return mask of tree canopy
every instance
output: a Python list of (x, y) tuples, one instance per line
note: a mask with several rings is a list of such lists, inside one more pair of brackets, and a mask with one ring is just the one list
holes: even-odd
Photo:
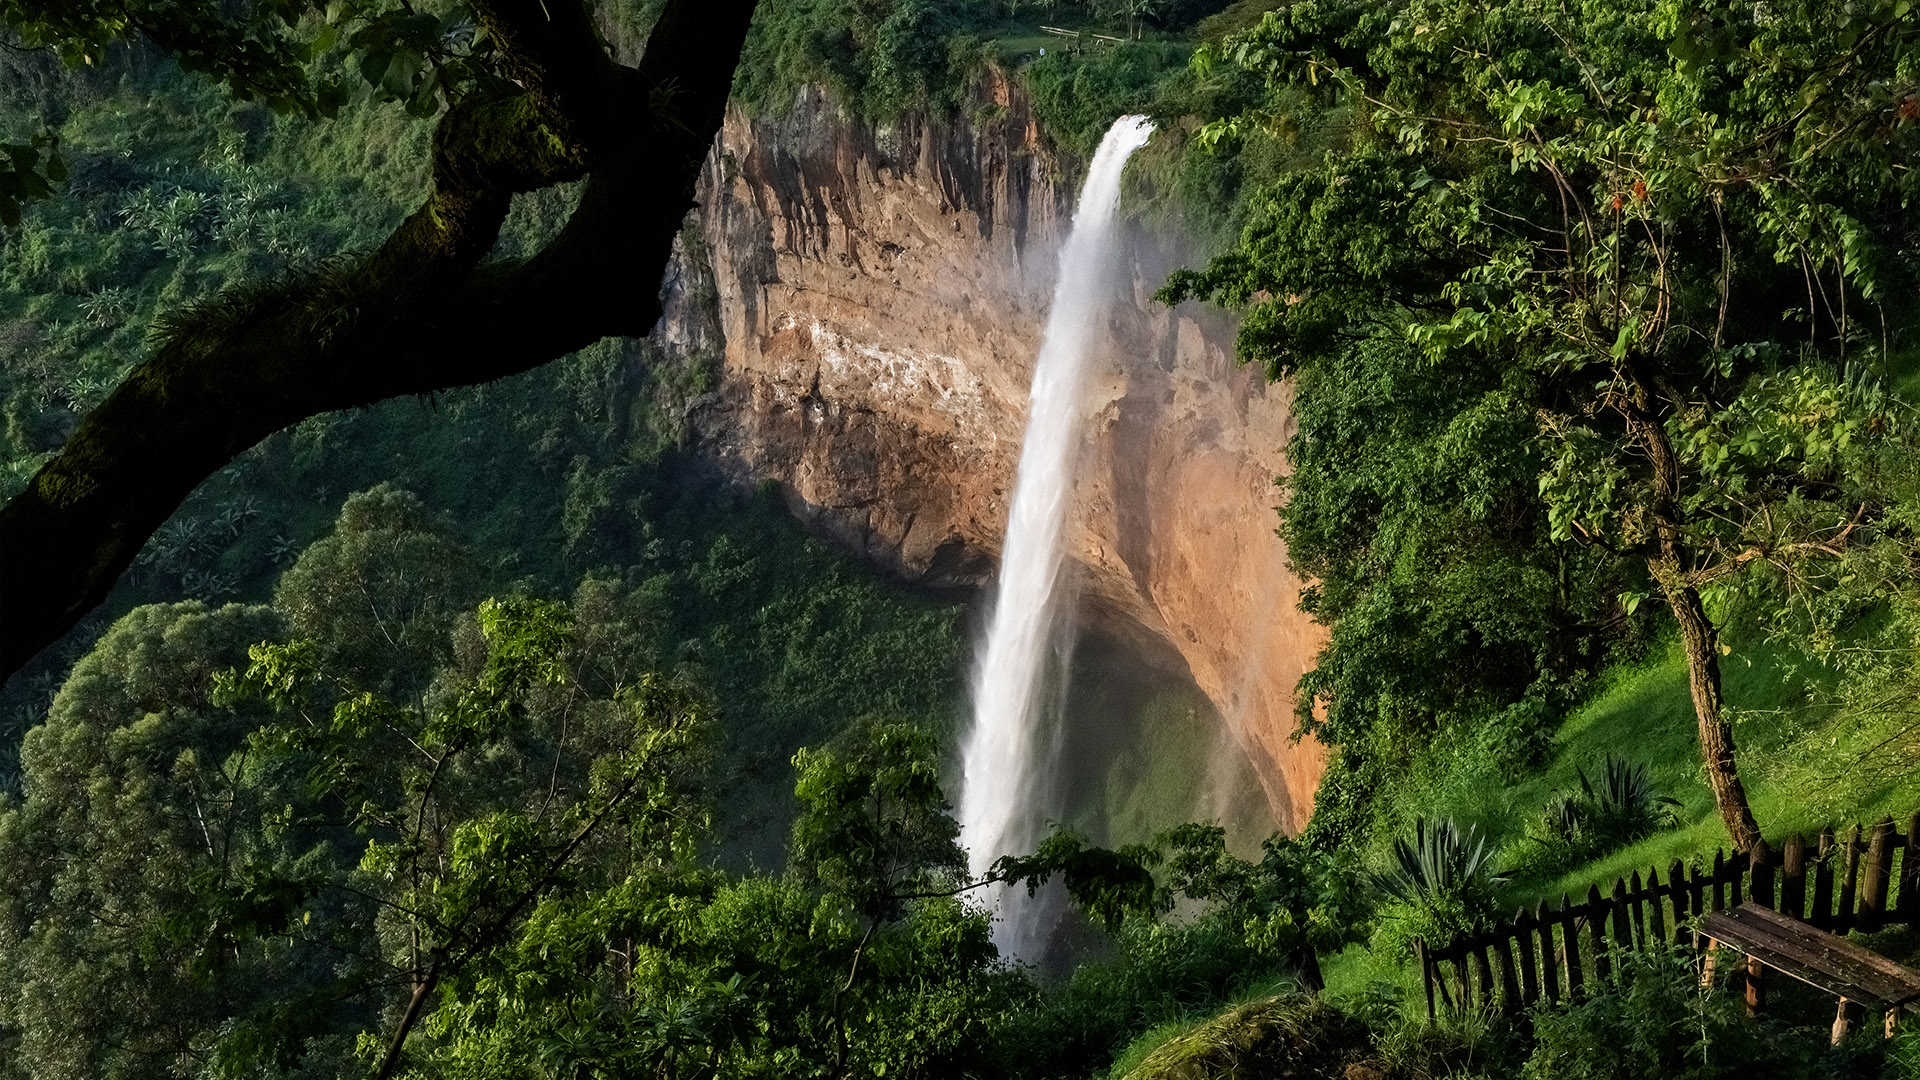
[[(1387, 701), (1366, 680), (1397, 677), (1418, 659), (1359, 655), (1392, 631), (1366, 613), (1409, 568), (1447, 567), (1453, 527), (1491, 533), (1518, 561), (1482, 560), (1402, 610), (1460, 620), (1513, 666), (1512, 686), (1539, 680), (1603, 611), (1558, 602), (1572, 622), (1559, 631), (1529, 630), (1499, 650), (1501, 624), (1552, 626), (1520, 611), (1576, 574), (1615, 587), (1623, 615), (1654, 594), (1670, 609), (1686, 650), (1703, 757), (1729, 831), (1741, 848), (1760, 840), (1739, 780), (1718, 667), (1721, 646), (1703, 595), (1764, 564), (1803, 586), (1877, 531), (1906, 529), (1886, 508), (1912, 452), (1913, 426), (1882, 388), (1906, 351), (1919, 261), (1904, 239), (1920, 189), (1920, 29), (1902, 0), (1853, 5), (1632, 2), (1567, 7), (1542, 1), (1291, 4), (1195, 59), (1200, 71), (1227, 65), (1262, 77), (1270, 98), (1212, 125), (1200, 138), (1222, 150), (1285, 124), (1303, 85), (1352, 122), (1317, 166), (1293, 171), (1252, 196), (1239, 242), (1204, 269), (1174, 275), (1167, 298), (1208, 297), (1245, 310), (1241, 356), (1301, 382), (1304, 424), (1296, 453), (1307, 462), (1355, 439), (1405, 451), (1407, 440), (1354, 431), (1348, 404), (1375, 386), (1392, 388), (1374, 404), (1444, 455), (1437, 471), (1403, 457), (1377, 479), (1301, 469), (1286, 524), (1298, 558), (1325, 575), (1311, 602), (1350, 620), (1307, 687), (1328, 706), (1328, 735), (1364, 753), (1365, 703)], [(1332, 550), (1356, 518), (1397, 518), (1386, 549)], [(1541, 534), (1590, 553), (1550, 556), (1534, 542)]]
[[(82, 64), (118, 42), (140, 37), (243, 95), (324, 118), (356, 81), (420, 113), (437, 113), (428, 196), (374, 251), (266, 282), (236, 284), (210, 301), (169, 313), (156, 328), (150, 355), (87, 416), (24, 490), (0, 509), (0, 669), (12, 673), (99, 602), (144, 543), (196, 485), (263, 437), (313, 414), (493, 379), (538, 365), (609, 335), (643, 335), (657, 316), (660, 276), (721, 116), (754, 3), (671, 0), (662, 7), (638, 62), (622, 63), (581, 0), (476, 0), (431, 15), (404, 4), (43, 3), (20, 0), (0, 8), (7, 31)], [(515, 194), (582, 181), (572, 217), (541, 250), (516, 260), (488, 258)], [(46, 194), (58, 160), (39, 139), (9, 153), (0, 198), (11, 213), (20, 198)]]

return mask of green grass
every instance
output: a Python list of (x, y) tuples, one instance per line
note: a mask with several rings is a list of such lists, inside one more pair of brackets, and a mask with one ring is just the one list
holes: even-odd
[[(1658, 867), (1663, 876), (1672, 860), (1703, 861), (1727, 846), (1726, 834), (1701, 767), (1685, 664), (1677, 643), (1665, 640), (1639, 662), (1615, 667), (1603, 675), (1599, 687), (1563, 722), (1544, 767), (1520, 778), (1499, 775), (1490, 755), (1473, 753), (1471, 736), (1446, 736), (1409, 769), (1408, 787), (1394, 796), (1406, 818), (1447, 816), (1477, 825), (1502, 848), (1502, 865), (1514, 866), (1532, 846), (1527, 836), (1553, 793), (1577, 786), (1579, 769), (1593, 770), (1610, 752), (1649, 766), (1659, 791), (1679, 801), (1675, 826), (1590, 861), (1515, 880), (1510, 898), (1516, 905), (1583, 895), (1592, 886), (1608, 892), (1615, 879)], [(1756, 816), (1770, 841), (1891, 817), (1902, 821), (1920, 806), (1920, 788), (1884, 771), (1859, 770), (1851, 764), (1887, 735), (1894, 718), (1843, 729), (1801, 722), (1817, 714), (1824, 680), (1768, 648), (1742, 644), (1742, 635), (1729, 634), (1733, 647), (1721, 662), (1726, 698), (1734, 710), (1743, 777)], [(1411, 1006), (1421, 991), (1408, 963), (1361, 942), (1322, 962), (1331, 994), (1341, 998), (1374, 993), (1381, 983), (1396, 986)]]
[(1336, 1001), (1350, 1001), (1387, 993), (1396, 995), (1410, 1012), (1423, 992), (1416, 972), (1412, 967), (1362, 942), (1350, 945), (1332, 956), (1321, 958), (1322, 974), (1326, 984), (1325, 995)]
[(1134, 1072), (1144, 1061), (1165, 1044), (1190, 1034), (1210, 1020), (1213, 1013), (1193, 1015), (1160, 1023), (1143, 1032), (1131, 1042), (1113, 1064), (1108, 1076), (1117, 1080)]
[[(1499, 775), (1489, 756), (1472, 754), (1471, 735), (1443, 736), (1424, 760), (1412, 764), (1409, 788), (1397, 796), (1406, 816), (1448, 816), (1477, 825), (1504, 848), (1510, 865), (1542, 807), (1555, 792), (1577, 786), (1580, 769), (1593, 769), (1611, 753), (1648, 766), (1660, 791), (1678, 801), (1678, 827), (1536, 882), (1520, 899), (1530, 900), (1608, 883), (1617, 875), (1682, 858), (1710, 855), (1726, 838), (1698, 757), (1696, 730), (1684, 663), (1677, 644), (1667, 640), (1641, 662), (1612, 669), (1585, 703), (1569, 716), (1556, 735), (1550, 760), (1541, 769), (1519, 778)], [(1817, 713), (1821, 679), (1763, 646), (1737, 647), (1722, 658), (1724, 690), (1736, 718), (1736, 739), (1754, 811), (1769, 838), (1891, 814), (1901, 817), (1920, 806), (1920, 792), (1868, 773), (1849, 773), (1844, 765), (1883, 736), (1871, 724), (1832, 744), (1830, 732), (1803, 735), (1800, 720)], [(1798, 772), (1781, 765), (1825, 759), (1837, 769), (1815, 798)]]

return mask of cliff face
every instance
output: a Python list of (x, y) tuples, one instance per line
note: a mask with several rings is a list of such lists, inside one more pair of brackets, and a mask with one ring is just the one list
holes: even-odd
[[(693, 411), (694, 442), (704, 457), (745, 481), (778, 481), (795, 512), (819, 530), (900, 576), (936, 587), (976, 587), (989, 579), (1001, 542), (1025, 420), (1027, 392), (1053, 286), (1054, 255), (1070, 223), (1074, 190), (1057, 177), (1018, 95), (991, 85), (985, 118), (874, 129), (851, 121), (816, 95), (776, 122), (730, 116), (703, 181), (701, 224), (715, 287), (725, 360), (721, 386)], [(1132, 300), (1116, 305), (1104, 364), (1088, 401), (1090, 442), (1078, 474), (1073, 543), (1086, 615), (1105, 635), (1133, 642), (1140, 656), (1191, 678), (1230, 723), (1257, 770), (1277, 822), (1295, 833), (1309, 814), (1324, 755), (1316, 744), (1294, 744), (1292, 688), (1322, 636), (1294, 607), (1298, 589), (1275, 533), (1273, 478), (1285, 470), (1289, 396), (1231, 362), (1232, 324), (1204, 309), (1170, 311), (1148, 299), (1175, 258), (1156, 237), (1134, 229), (1123, 268)], [(668, 334), (689, 334), (691, 321), (670, 307)]]

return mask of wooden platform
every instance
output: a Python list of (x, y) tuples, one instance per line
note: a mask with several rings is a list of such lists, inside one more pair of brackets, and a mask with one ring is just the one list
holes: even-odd
[(1709, 973), (1715, 961), (1714, 950), (1724, 946), (1747, 956), (1747, 1003), (1750, 1011), (1758, 1012), (1764, 1005), (1763, 970), (1776, 970), (1840, 1000), (1832, 1035), (1836, 1043), (1850, 1030), (1852, 1009), (1885, 1013), (1885, 1031), (1890, 1036), (1902, 1011), (1920, 1007), (1920, 973), (1855, 943), (1768, 908), (1748, 903), (1728, 911), (1708, 914), (1701, 920), (1699, 934), (1707, 939)]

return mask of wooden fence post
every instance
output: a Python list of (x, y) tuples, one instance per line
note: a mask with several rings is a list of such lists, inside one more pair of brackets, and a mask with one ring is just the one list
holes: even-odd
[(1482, 938), (1475, 938), (1469, 950), (1479, 985), (1478, 1001), (1483, 1008), (1492, 1006), (1496, 996), (1496, 991), (1488, 955), (1486, 939)]
[(1669, 867), (1669, 888), (1673, 904), (1674, 916), (1674, 945), (1685, 945), (1687, 934), (1685, 925), (1691, 916), (1689, 901), (1689, 888), (1687, 882), (1687, 868), (1681, 860), (1673, 859)]
[(1540, 984), (1548, 1002), (1557, 1002), (1560, 997), (1558, 969), (1552, 922), (1548, 914), (1548, 907), (1543, 902), (1535, 905), (1534, 920), (1539, 940), (1540, 952)]
[(1712, 864), (1711, 889), (1711, 911), (1716, 913), (1725, 910), (1726, 906), (1724, 888), (1727, 872), (1728, 864), (1724, 850), (1717, 850)]
[(1513, 947), (1513, 938), (1503, 931), (1498, 931), (1493, 943), (1493, 948), (1500, 961), (1501, 1009), (1508, 1014), (1516, 1014), (1524, 1008), (1521, 996), (1522, 990), (1517, 977), (1516, 962)]
[(1521, 1004), (1530, 1004), (1539, 1000), (1540, 994), (1534, 951), (1535, 923), (1525, 909), (1517, 909), (1513, 920), (1515, 952), (1519, 966)]
[(1631, 874), (1629, 887), (1626, 896), (1626, 902), (1630, 912), (1631, 935), (1633, 944), (1644, 946), (1646, 942), (1646, 927), (1644, 913), (1644, 893), (1642, 880), (1637, 869)]
[(1867, 850), (1856, 927), (1869, 933), (1883, 927), (1891, 873), (1893, 822), (1889, 816), (1874, 825)]
[(1590, 886), (1586, 907), (1590, 939), (1594, 954), (1594, 970), (1596, 981), (1602, 989), (1606, 986), (1610, 978), (1611, 967), (1607, 953), (1606, 926), (1608, 909), (1597, 886)]
[(1833, 864), (1834, 836), (1831, 829), (1823, 829), (1818, 836), (1813, 905), (1807, 921), (1818, 928), (1832, 930), (1835, 924), (1832, 911), (1833, 883), (1834, 871)]
[(1625, 881), (1617, 879), (1611, 895), (1611, 903), (1614, 927), (1614, 942), (1622, 951), (1630, 951), (1634, 944), (1634, 935), (1630, 917), (1630, 901)]
[(1424, 939), (1415, 938), (1413, 945), (1421, 973), (1425, 996), (1427, 1019), (1430, 1024), (1436, 1020), (1435, 993), (1433, 983), (1434, 975), (1434, 966), (1428, 954)]
[(1667, 938), (1666, 934), (1663, 908), (1666, 892), (1661, 883), (1657, 868), (1650, 868), (1647, 886), (1650, 899), (1649, 908), (1649, 930), (1650, 936), (1643, 939), (1643, 943), (1649, 946), (1664, 944)]
[(1915, 812), (1909, 820), (1901, 862), (1898, 891), (1896, 899), (1898, 915), (1901, 921), (1910, 925), (1920, 920), (1920, 812)]
[(1561, 926), (1562, 957), (1567, 975), (1568, 1000), (1578, 1000), (1583, 991), (1583, 975), (1576, 917), (1569, 897), (1563, 893), (1560, 905), (1559, 921)]
[(1749, 853), (1750, 873), (1748, 896), (1751, 902), (1759, 906), (1769, 908), (1775, 907), (1774, 892), (1774, 868), (1771, 859), (1771, 852), (1764, 840), (1758, 840)]
[(1785, 914), (1797, 919), (1804, 917), (1805, 891), (1805, 868), (1806, 845), (1803, 835), (1795, 834), (1787, 839), (1784, 846), (1780, 900), (1780, 910)]
[(1855, 924), (1855, 914), (1857, 891), (1857, 881), (1861, 848), (1861, 828), (1857, 823), (1849, 829), (1844, 845), (1841, 882), (1834, 929), (1836, 933), (1844, 933), (1852, 929)]

